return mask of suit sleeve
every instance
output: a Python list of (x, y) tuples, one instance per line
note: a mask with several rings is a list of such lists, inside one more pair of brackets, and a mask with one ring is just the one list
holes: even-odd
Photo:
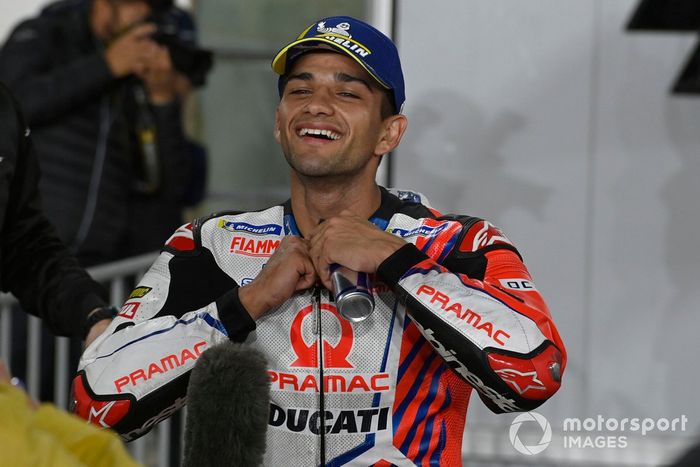
[(407, 244), (384, 262), (379, 269), (379, 275), (394, 288), (400, 300), (406, 303), (409, 313), (425, 337), (458, 374), (472, 385), (489, 408), (496, 413), (531, 410), (539, 406), (558, 390), (566, 363), (565, 349), (546, 305), (515, 248), (500, 230), (482, 219), (458, 219), (437, 238), (424, 245)]
[(196, 242), (197, 228), (189, 224), (182, 227), (167, 241), (165, 249), (133, 291), (110, 326), (83, 354), (73, 386), (75, 405), (72, 411), (95, 424), (113, 428), (128, 442), (147, 433), (157, 422), (168, 417), (183, 405), (190, 372), (202, 352), (210, 346), (225, 340), (243, 341), (256, 326), (238, 300), (238, 287), (234, 280), (219, 269), (210, 251)]

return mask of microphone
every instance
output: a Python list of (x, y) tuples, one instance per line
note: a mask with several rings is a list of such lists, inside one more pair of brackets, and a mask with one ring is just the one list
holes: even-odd
[(187, 394), (187, 414), (184, 437), (184, 456), (183, 467), (201, 467), (225, 465), (240, 466), (257, 466), (262, 464), (265, 448), (269, 414), (270, 384), (265, 357), (258, 351), (237, 343), (227, 341), (209, 348), (200, 356), (191, 373)]
[(354, 322), (358, 322), (362, 321), (371, 315), (374, 310), (375, 305), (373, 296), (370, 289), (369, 279), (367, 273), (355, 271), (335, 263), (330, 265), (332, 287), (335, 297), (335, 302), (340, 315), (349, 321)]

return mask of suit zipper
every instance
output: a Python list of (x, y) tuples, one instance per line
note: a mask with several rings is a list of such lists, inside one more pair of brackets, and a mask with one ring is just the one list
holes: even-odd
[(321, 288), (316, 286), (313, 291), (313, 309), (316, 322), (315, 331), (317, 335), (318, 349), (319, 383), (319, 392), (320, 448), (320, 465), (325, 467), (326, 447), (326, 441), (325, 436), (326, 432), (325, 417), (324, 371), (323, 354), (323, 343), (322, 320), (320, 302)]

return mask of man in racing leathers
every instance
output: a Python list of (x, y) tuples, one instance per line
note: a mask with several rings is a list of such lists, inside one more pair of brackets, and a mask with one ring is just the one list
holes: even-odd
[[(127, 440), (136, 438), (184, 404), (189, 371), (205, 349), (228, 338), (262, 351), (268, 359), (271, 393), (265, 465), (460, 465), (462, 436), (470, 393), (475, 389), (486, 405), (496, 413), (535, 409), (558, 390), (566, 361), (565, 349), (544, 302), (514, 246), (500, 230), (485, 220), (467, 216), (443, 215), (422, 203), (419, 195), (407, 191), (394, 194), (374, 181), (381, 157), (398, 146), (407, 124), (400, 111), (404, 100), (403, 77), (395, 45), (374, 28), (350, 17), (331, 17), (312, 25), (274, 58), (273, 68), (279, 75), (280, 101), (276, 114), (274, 134), (290, 166), (291, 200), (261, 211), (218, 214), (184, 225), (167, 242), (161, 255), (136, 288), (106, 332), (85, 351), (74, 385), (77, 414), (118, 431)], [(351, 322), (340, 316), (334, 303), (328, 266), (335, 263), (370, 275), (376, 309), (365, 321)]]

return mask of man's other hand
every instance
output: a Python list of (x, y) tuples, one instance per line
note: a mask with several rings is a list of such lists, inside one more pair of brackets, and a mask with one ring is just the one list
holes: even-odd
[(105, 53), (105, 59), (113, 75), (117, 78), (121, 78), (133, 74), (139, 76), (145, 72), (148, 63), (149, 57), (152, 53), (152, 48), (158, 46), (149, 38), (156, 30), (156, 26), (151, 23), (145, 23), (136, 26), (119, 36), (109, 44)]
[(407, 243), (404, 240), (387, 232), (381, 230), (367, 220), (346, 211), (321, 223), (311, 232), (309, 240), (310, 248), (309, 252), (318, 275), (325, 287), (331, 289), (329, 265), (336, 263), (358, 272), (375, 273), (383, 261)]
[(239, 299), (253, 319), (257, 319), (270, 309), (280, 305), (290, 298), (297, 291), (307, 289), (313, 286), (318, 278), (310, 257), (306, 240), (295, 236), (287, 236), (281, 240), (280, 245), (260, 273), (253, 281), (239, 289)]

